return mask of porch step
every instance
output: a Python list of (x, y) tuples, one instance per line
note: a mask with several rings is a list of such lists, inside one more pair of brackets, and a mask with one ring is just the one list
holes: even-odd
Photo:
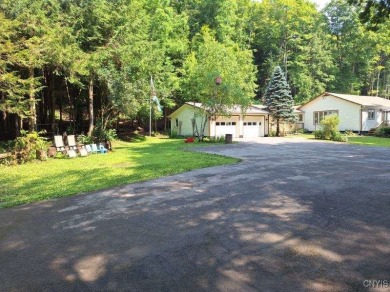
[(375, 134), (376, 128), (373, 128), (369, 130), (367, 134), (368, 135), (373, 136)]

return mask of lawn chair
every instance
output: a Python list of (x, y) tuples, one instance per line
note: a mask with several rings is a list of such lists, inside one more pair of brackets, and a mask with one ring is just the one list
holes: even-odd
[(82, 156), (83, 157), (88, 156), (89, 153), (88, 152), (86, 149), (87, 148), (81, 147), (82, 148), (78, 149), (78, 151), (81, 157)]
[(61, 152), (65, 150), (65, 147), (62, 136), (60, 135), (56, 136), (54, 136), (54, 142), (57, 152)]
[(69, 149), (76, 150), (77, 148), (75, 137), (75, 135), (69, 135), (67, 136), (67, 140), (69, 148)]
[(91, 145), (87, 144), (86, 146), (85, 144), (85, 148), (88, 154), (93, 153), (92, 150)]
[(104, 144), (99, 144), (99, 150), (101, 154), (105, 154), (109, 151), (102, 145)]
[(70, 158), (76, 158), (77, 156), (77, 154), (75, 150), (74, 149), (70, 149), (66, 152), (66, 156)]
[(94, 153), (98, 153), (99, 150), (98, 149), (96, 144), (92, 144), (90, 145), (91, 147), (91, 152)]

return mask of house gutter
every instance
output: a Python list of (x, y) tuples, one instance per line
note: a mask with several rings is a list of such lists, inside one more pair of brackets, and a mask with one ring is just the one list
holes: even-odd
[(268, 130), (267, 137), (269, 137), (270, 133), (270, 114), (268, 114), (267, 120)]

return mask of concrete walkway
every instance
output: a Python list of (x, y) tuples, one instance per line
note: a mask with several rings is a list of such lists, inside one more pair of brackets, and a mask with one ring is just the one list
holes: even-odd
[(390, 149), (356, 146), (288, 138), (265, 138), (255, 141), (243, 141), (239, 144), (207, 147), (195, 150), (240, 157), (243, 161), (235, 165), (209, 168), (89, 194), (7, 209), (0, 210), (0, 291), (367, 291), (370, 284), (366, 280), (390, 280)]

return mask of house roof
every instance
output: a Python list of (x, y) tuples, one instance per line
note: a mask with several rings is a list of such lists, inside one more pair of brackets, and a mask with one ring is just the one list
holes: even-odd
[(370, 106), (374, 107), (378, 106), (389, 107), (390, 109), (390, 100), (384, 98), (372, 96), (349, 95), (347, 94), (331, 93), (325, 92), (312, 100), (303, 105), (299, 107), (299, 109), (314, 100), (320, 97), (325, 96), (332, 96), (363, 106)]
[[(246, 109), (245, 113), (246, 115), (251, 114), (269, 114), (269, 112), (267, 111), (265, 106), (261, 105), (251, 105)], [(242, 109), (241, 106), (238, 105), (231, 107), (230, 112), (232, 114), (240, 114), (242, 113)], [(202, 105), (202, 103), (186, 102), (185, 104), (199, 108), (203, 108)]]
[(293, 106), (294, 110), (294, 113), (300, 114), (298, 113), (304, 113), (304, 111), (300, 110), (299, 109), (300, 106)]
[[(251, 105), (246, 109), (245, 114), (246, 115), (266, 115), (270, 114), (265, 105), (261, 105), (255, 104), (257, 105)], [(238, 105), (234, 106), (230, 109), (230, 114), (234, 115), (235, 114), (241, 114), (242, 110), (241, 106)], [(197, 108), (202, 109), (204, 109), (202, 105), (202, 103), (196, 102), (187, 102), (183, 105), (186, 105)], [(304, 111), (298, 109), (299, 106), (294, 106), (294, 113), (304, 113)], [(175, 114), (178, 110), (179, 110), (183, 107), (181, 107), (175, 111), (168, 116), (169, 117), (170, 117)]]

